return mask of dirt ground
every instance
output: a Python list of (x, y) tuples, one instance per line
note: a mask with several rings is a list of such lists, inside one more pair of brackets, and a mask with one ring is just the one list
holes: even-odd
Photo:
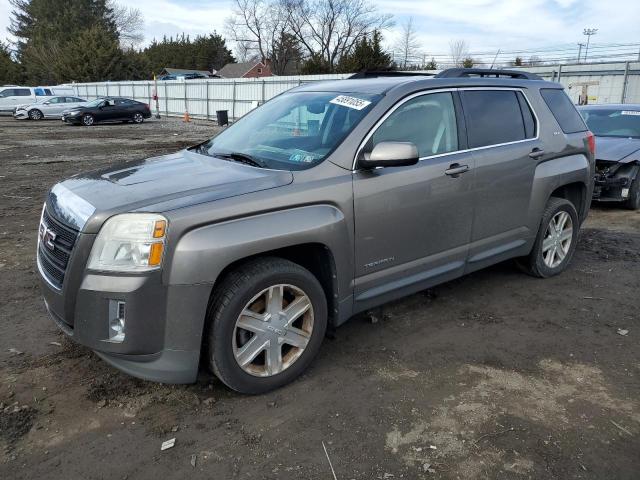
[[(166, 386), (135, 380), (110, 368), (90, 351), (66, 341), (46, 314), (40, 297), (34, 262), (38, 218), (46, 190), (57, 181), (83, 170), (173, 151), (211, 136), (215, 129), (210, 124), (152, 120), (144, 124), (73, 127), (56, 122), (19, 122), (0, 116), (0, 479), (186, 479), (333, 479), (329, 458), (337, 479), (640, 479), (640, 319), (640, 212), (598, 207), (592, 209), (571, 268), (561, 276), (546, 280), (531, 279), (505, 263), (385, 306), (380, 322), (357, 316), (337, 331), (336, 339), (326, 339), (320, 355), (306, 375), (290, 386), (266, 395), (250, 397), (231, 392), (204, 370), (195, 386)], [(175, 437), (175, 447), (161, 452), (161, 442)]]

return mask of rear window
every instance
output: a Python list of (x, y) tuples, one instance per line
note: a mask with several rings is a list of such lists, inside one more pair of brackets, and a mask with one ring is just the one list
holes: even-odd
[(515, 91), (507, 90), (503, 91), (497, 90), (491, 90), (466, 91), (462, 92), (465, 117), (467, 121), (467, 130), (469, 147), (474, 148), (523, 140), (527, 138), (525, 123), (518, 98)]
[(541, 89), (540, 92), (545, 102), (558, 122), (561, 128), (564, 133), (573, 133), (586, 131), (587, 128), (582, 118), (571, 101), (563, 90), (559, 89)]

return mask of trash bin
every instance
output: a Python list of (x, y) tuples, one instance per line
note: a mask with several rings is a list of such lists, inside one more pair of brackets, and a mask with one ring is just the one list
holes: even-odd
[(216, 113), (217, 118), (217, 122), (219, 126), (228, 125), (228, 110), (217, 110)]

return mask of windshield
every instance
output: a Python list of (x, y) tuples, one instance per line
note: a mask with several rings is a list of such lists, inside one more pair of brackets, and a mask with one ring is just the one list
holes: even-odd
[(273, 169), (300, 170), (309, 168), (323, 161), (344, 139), (369, 111), (379, 99), (380, 95), (352, 94), (341, 94), (334, 92), (299, 92), (284, 94), (276, 97), (246, 116), (211, 140), (194, 148), (196, 152), (212, 156), (233, 154), (235, 158), (242, 156), (255, 160), (251, 163)]
[(96, 107), (103, 103), (104, 101), (104, 99), (103, 98), (99, 98), (92, 101), (88, 102), (83, 105), (86, 107)]
[(601, 109), (581, 109), (580, 112), (584, 118), (587, 125), (592, 132), (597, 136), (632, 138), (640, 138), (640, 111), (616, 109)]

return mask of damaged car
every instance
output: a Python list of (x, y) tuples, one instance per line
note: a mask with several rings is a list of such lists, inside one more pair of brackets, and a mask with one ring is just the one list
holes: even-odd
[(592, 199), (605, 202), (620, 202), (628, 208), (635, 210), (640, 209), (640, 104), (631, 105), (627, 104), (618, 105), (592, 105), (578, 108), (589, 128), (595, 135), (597, 140), (595, 185)]

